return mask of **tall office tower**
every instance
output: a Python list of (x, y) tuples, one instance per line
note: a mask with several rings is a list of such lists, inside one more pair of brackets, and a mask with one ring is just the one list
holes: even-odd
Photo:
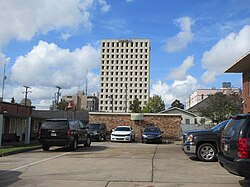
[(149, 39), (132, 39), (128, 40), (110, 39), (102, 40), (101, 45), (100, 80), (99, 111), (112, 112), (130, 112), (129, 109), (130, 105), (136, 97), (141, 102), (141, 106), (144, 107), (149, 98), (150, 70), (150, 43)]

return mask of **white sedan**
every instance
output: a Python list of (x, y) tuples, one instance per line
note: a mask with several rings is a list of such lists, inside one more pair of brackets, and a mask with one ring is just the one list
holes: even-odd
[(129, 126), (118, 126), (112, 131), (111, 136), (111, 141), (124, 141), (131, 142), (135, 140), (135, 134), (133, 128)]

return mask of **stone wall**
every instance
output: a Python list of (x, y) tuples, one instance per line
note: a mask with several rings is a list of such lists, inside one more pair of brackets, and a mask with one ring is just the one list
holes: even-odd
[(145, 127), (151, 125), (159, 127), (163, 132), (163, 137), (166, 139), (178, 140), (179, 136), (179, 132), (181, 121), (181, 115), (176, 114), (146, 114), (142, 115), (144, 116), (142, 121), (135, 121), (131, 120), (131, 114), (129, 113), (106, 113), (90, 112), (89, 115), (89, 123), (105, 123), (107, 126), (108, 130), (111, 130), (117, 126), (123, 125), (127, 125), (132, 126), (135, 131), (137, 141), (138, 140), (139, 140), (141, 136), (141, 130)]

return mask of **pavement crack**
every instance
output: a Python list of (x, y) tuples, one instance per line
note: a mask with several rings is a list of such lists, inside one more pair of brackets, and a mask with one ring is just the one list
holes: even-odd
[(107, 185), (106, 183), (105, 187), (109, 187), (108, 186), (110, 182), (111, 181), (107, 181)]
[(152, 167), (151, 176), (151, 182), (155, 181), (154, 180), (154, 167), (155, 169), (154, 165), (154, 161), (156, 153), (158, 146), (158, 144), (155, 148), (154, 153), (152, 159), (152, 165), (151, 169)]

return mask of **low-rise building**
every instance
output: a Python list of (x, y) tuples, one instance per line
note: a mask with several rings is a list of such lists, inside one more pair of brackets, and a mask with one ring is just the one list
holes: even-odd
[(240, 91), (239, 88), (235, 88), (231, 87), (231, 83), (229, 82), (223, 82), (222, 84), (222, 88), (218, 89), (214, 88), (208, 89), (198, 89), (191, 94), (186, 100), (186, 110), (188, 110), (201, 102), (207, 98), (208, 96), (213, 95), (216, 93), (221, 92), (226, 93), (224, 94), (229, 94), (233, 92), (236, 93), (234, 92), (238, 93)]

